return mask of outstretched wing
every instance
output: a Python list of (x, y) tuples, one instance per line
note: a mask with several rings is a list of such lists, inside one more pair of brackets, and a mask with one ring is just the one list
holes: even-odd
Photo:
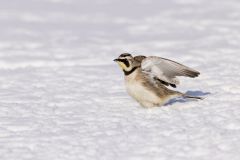
[(159, 57), (153, 56), (152, 56), (145, 58), (142, 62), (141, 67), (143, 71), (153, 76), (154, 77), (156, 77), (161, 80), (170, 84), (174, 84), (175, 85), (179, 84), (179, 79), (178, 81), (177, 76), (184, 76), (193, 78), (198, 76), (200, 73), (197, 71), (181, 64), (171, 60)]

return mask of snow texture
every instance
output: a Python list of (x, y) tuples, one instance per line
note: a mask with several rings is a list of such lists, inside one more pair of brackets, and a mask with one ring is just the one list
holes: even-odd
[[(133, 160), (240, 160), (240, 29), (240, 4), (239, 0), (99, 0), (1, 0), (0, 5), (0, 140), (0, 160)], [(195, 79), (181, 78), (181, 85), (176, 89), (193, 95), (206, 97), (203, 101), (172, 101), (166, 106), (149, 109), (143, 108), (128, 95), (125, 90), (122, 71), (112, 60), (123, 52), (129, 52), (135, 55), (141, 54), (159, 56), (178, 61), (201, 72), (200, 77)]]

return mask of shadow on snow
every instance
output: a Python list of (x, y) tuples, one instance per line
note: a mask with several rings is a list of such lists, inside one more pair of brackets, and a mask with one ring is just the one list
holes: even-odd
[[(184, 103), (190, 101), (197, 101), (197, 99), (180, 98), (176, 98), (169, 101), (169, 102), (164, 105), (165, 106), (171, 105), (175, 103)], [(186, 94), (187, 95), (191, 96), (202, 97), (211, 94), (210, 92), (195, 91), (187, 91)]]

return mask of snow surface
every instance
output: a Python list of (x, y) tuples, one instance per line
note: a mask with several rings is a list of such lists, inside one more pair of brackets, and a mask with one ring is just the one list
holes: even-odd
[[(240, 29), (240, 0), (234, 0), (126, 0), (25, 0), (0, 0), (0, 144), (0, 160), (156, 160), (240, 160)], [(204, 101), (174, 101), (163, 107), (148, 109), (143, 108), (131, 98), (127, 94), (124, 87), (123, 74), (118, 67), (112, 60), (123, 52), (129, 52), (136, 55), (140, 54), (160, 56), (172, 59), (201, 71), (201, 76), (196, 79), (181, 78), (181, 86), (177, 90), (206, 97)]]

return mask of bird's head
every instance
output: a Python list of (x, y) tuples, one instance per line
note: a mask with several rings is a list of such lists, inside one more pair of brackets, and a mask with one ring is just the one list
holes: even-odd
[(127, 53), (125, 53), (121, 54), (118, 58), (114, 59), (115, 63), (116, 61), (120, 67), (123, 71), (127, 72), (132, 70), (134, 66), (133, 63), (134, 65), (134, 59), (131, 54)]

